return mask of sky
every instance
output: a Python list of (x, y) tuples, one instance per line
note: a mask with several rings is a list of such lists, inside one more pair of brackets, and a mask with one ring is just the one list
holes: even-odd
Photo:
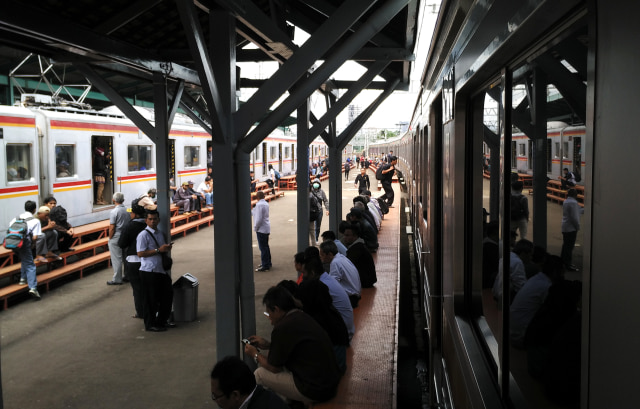
[[(399, 122), (409, 122), (411, 118), (419, 90), (420, 82), (436, 21), (440, 0), (435, 0), (427, 4), (421, 3), (422, 8), (419, 15), (418, 36), (415, 51), (415, 60), (411, 68), (411, 83), (409, 91), (396, 91), (383, 102), (365, 124), (363, 128), (380, 128), (393, 130), (398, 129)], [(274, 62), (240, 64), (243, 77), (255, 79), (265, 79), (272, 75), (279, 66)], [(363, 67), (353, 62), (346, 62), (332, 77), (333, 79), (346, 80), (357, 80), (365, 71)], [(381, 91), (364, 90), (350, 103), (364, 109), (378, 96)], [(324, 113), (324, 98), (318, 94), (312, 98), (311, 109), (317, 117)], [(348, 125), (347, 108), (337, 117), (337, 126), (339, 132)], [(295, 39), (296, 44), (301, 45), (310, 36), (296, 28)], [(241, 100), (247, 100), (255, 90), (242, 89)], [(278, 105), (286, 96), (283, 96), (272, 108)], [(377, 77), (375, 81), (381, 81), (381, 77)], [(339, 92), (345, 93), (346, 89)]]

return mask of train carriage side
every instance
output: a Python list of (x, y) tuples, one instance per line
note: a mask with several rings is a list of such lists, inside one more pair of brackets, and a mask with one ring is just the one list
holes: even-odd
[(182, 182), (194, 181), (194, 188), (197, 188), (207, 175), (207, 142), (212, 137), (199, 127), (195, 125), (183, 124), (174, 124), (169, 134), (171, 146), (170, 151), (170, 172), (174, 171), (176, 186), (180, 186)]
[(24, 204), (28, 199), (39, 203), (40, 166), (37, 159), (39, 148), (35, 114), (28, 109), (17, 107), (0, 106), (0, 227), (0, 241), (3, 239), (11, 219), (24, 212)]

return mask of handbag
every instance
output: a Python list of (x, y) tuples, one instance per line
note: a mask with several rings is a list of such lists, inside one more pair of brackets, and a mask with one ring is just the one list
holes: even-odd
[[(162, 266), (165, 271), (170, 271), (172, 267), (173, 261), (169, 254), (165, 252), (164, 253), (160, 253), (162, 260)], [(161, 247), (160, 246), (153, 234), (147, 230), (145, 228), (145, 230), (152, 238), (156, 244), (157, 248)]]

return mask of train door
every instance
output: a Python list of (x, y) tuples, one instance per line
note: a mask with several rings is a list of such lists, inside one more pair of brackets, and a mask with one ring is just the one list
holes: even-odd
[(264, 142), (262, 144), (262, 174), (265, 175), (266, 175), (268, 170), (267, 161), (267, 144), (268, 143)]
[(278, 167), (278, 171), (281, 172), (283, 171), (283, 160), (282, 143), (279, 143), (278, 146), (278, 163), (279, 161)]
[(581, 179), (582, 171), (582, 137), (573, 137), (573, 167), (572, 165), (573, 172), (576, 176), (576, 177)]
[(175, 139), (169, 139), (169, 173), (170, 177), (174, 177), (175, 179), (176, 171), (176, 166), (175, 145)]
[(296, 151), (295, 148), (295, 144), (291, 144), (291, 172), (294, 173), (295, 173), (297, 168), (297, 164), (295, 158)]
[(97, 135), (93, 135), (91, 139), (92, 165), (93, 203), (94, 208), (111, 204), (111, 198), (114, 192), (113, 157), (113, 140), (111, 136)]

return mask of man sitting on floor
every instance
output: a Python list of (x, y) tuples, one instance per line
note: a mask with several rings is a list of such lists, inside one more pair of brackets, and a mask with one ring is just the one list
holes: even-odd
[(330, 263), (330, 268), (329, 275), (335, 278), (342, 286), (348, 294), (352, 307), (356, 308), (361, 297), (361, 284), (359, 274), (357, 269), (351, 261), (346, 257), (339, 253), (336, 244), (331, 241), (320, 243), (320, 258), (323, 263)]

